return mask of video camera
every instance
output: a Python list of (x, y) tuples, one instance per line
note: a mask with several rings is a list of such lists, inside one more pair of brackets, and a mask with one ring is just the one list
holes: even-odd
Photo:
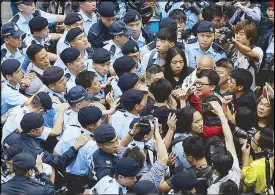
[(125, 1), (126, 5), (126, 9), (127, 11), (132, 10), (136, 10), (141, 14), (142, 18), (143, 24), (147, 24), (152, 16), (153, 16), (153, 11), (152, 7), (145, 5), (145, 0), (127, 0)]
[(235, 130), (233, 134), (235, 137), (243, 139), (246, 139), (249, 144), (251, 143), (251, 140), (258, 131), (258, 130), (254, 128), (254, 127), (247, 131), (244, 130), (238, 127), (235, 127)]
[(201, 13), (204, 8), (210, 5), (208, 1), (187, 0), (185, 1), (184, 2), (181, 7), (184, 11), (190, 10), (191, 12), (196, 14), (197, 15)]
[(217, 40), (217, 42), (219, 45), (223, 45), (227, 43), (229, 39), (230, 41), (235, 35), (233, 28), (230, 24), (227, 24), (225, 25), (221, 28), (219, 29), (219, 33), (220, 35)]

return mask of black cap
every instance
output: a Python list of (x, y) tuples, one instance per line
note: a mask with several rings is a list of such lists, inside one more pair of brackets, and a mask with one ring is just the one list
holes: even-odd
[(21, 145), (17, 144), (14, 144), (12, 145), (3, 152), (1, 156), (1, 161), (3, 162), (7, 161), (12, 160), (14, 156), (22, 152), (23, 152), (23, 147)]
[(213, 24), (209, 21), (201, 21), (197, 28), (197, 33), (201, 33), (208, 32), (213, 33), (215, 32), (215, 28)]
[(33, 32), (41, 31), (42, 30), (48, 26), (48, 20), (46, 18), (39, 16), (35, 16), (37, 17), (33, 17), (29, 22), (30, 31)]
[(45, 92), (39, 92), (36, 96), (39, 98), (40, 102), (44, 108), (44, 109), (48, 110), (52, 109), (52, 100), (50, 96)]
[(128, 36), (132, 35), (133, 31), (127, 27), (125, 23), (120, 20), (114, 22), (110, 25), (109, 29), (109, 33), (113, 35), (119, 35), (123, 34), (127, 36)]
[(136, 175), (140, 170), (139, 164), (133, 159), (131, 158), (125, 157), (121, 159), (117, 162), (115, 169), (115, 173), (118, 175), (121, 175), (127, 177), (131, 177), (136, 176)]
[(20, 153), (14, 156), (12, 164), (13, 168), (21, 170), (25, 170), (26, 171), (30, 170), (34, 168), (36, 164), (36, 160), (33, 155), (32, 155), (28, 153)]
[(112, 141), (116, 136), (116, 134), (115, 130), (111, 125), (107, 124), (101, 124), (94, 132), (94, 139), (95, 139), (97, 143), (104, 143)]
[(20, 4), (21, 3), (26, 5), (30, 5), (35, 2), (32, 0), (17, 0), (13, 2), (16, 4)]
[(97, 64), (104, 64), (106, 62), (110, 61), (111, 57), (111, 53), (109, 51), (104, 48), (98, 48), (100, 49), (95, 49), (94, 54), (93, 52), (92, 58), (93, 62)]
[(102, 111), (98, 108), (93, 106), (89, 106), (89, 107), (82, 108), (78, 113), (78, 120), (82, 127), (85, 128), (89, 125), (97, 123), (101, 118), (102, 116)]
[(112, 2), (109, 1), (105, 2), (100, 3), (99, 7), (98, 5), (98, 13), (103, 17), (114, 17), (116, 14), (116, 7), (114, 3)]
[(120, 76), (125, 73), (130, 72), (130, 70), (134, 68), (135, 66), (136, 68), (137, 63), (132, 57), (128, 56), (123, 56), (118, 58), (114, 61), (113, 66), (113, 67), (117, 75)]
[(46, 68), (43, 73), (43, 80), (44, 84), (48, 85), (51, 84), (55, 83), (61, 79), (64, 75), (64, 70), (62, 68), (54, 66), (52, 66), (47, 68)]
[(138, 182), (137, 182), (133, 189), (135, 194), (139, 195), (146, 194), (158, 194), (158, 191), (156, 187), (151, 181), (146, 180), (142, 180)]
[(133, 88), (139, 80), (139, 76), (137, 74), (133, 73), (126, 73), (120, 76), (117, 84), (119, 88), (120, 88), (122, 92), (124, 92), (128, 90)]
[(198, 183), (197, 177), (193, 171), (194, 170), (188, 170), (186, 169), (182, 171), (184, 172), (180, 172), (174, 175), (173, 174), (172, 181), (172, 188), (177, 191), (188, 190), (193, 189), (191, 188), (197, 187)]
[(21, 129), (22, 129), (24, 133), (29, 133), (31, 130), (42, 127), (43, 123), (44, 123), (44, 119), (42, 115), (38, 113), (28, 113), (24, 115), (20, 123)]
[(131, 10), (127, 12), (126, 13), (124, 16), (124, 23), (127, 23), (125, 24), (138, 21), (142, 19), (141, 14), (136, 10)]
[(5, 60), (2, 64), (2, 69), (1, 71), (3, 76), (5, 77), (7, 75), (11, 75), (15, 72), (20, 68), (20, 62), (18, 60), (14, 59), (9, 59)]
[(81, 86), (77, 85), (70, 89), (67, 95), (68, 99), (68, 102), (72, 103), (81, 101), (82, 100), (91, 100), (94, 95), (92, 94), (94, 93), (88, 92)]
[(71, 63), (78, 59), (78, 58), (81, 54), (79, 50), (78, 49), (69, 47), (69, 48), (64, 49), (60, 54), (60, 57), (64, 64), (67, 66), (67, 63)]
[(66, 36), (65, 41), (67, 44), (71, 44), (69, 43), (74, 40), (77, 36), (85, 32), (80, 28), (78, 27), (75, 28), (73, 28), (69, 30)]
[(123, 105), (126, 107), (131, 106), (129, 105), (133, 105), (140, 104), (140, 103), (142, 100), (144, 96), (143, 92), (139, 90), (136, 90), (133, 89), (126, 91), (122, 96), (121, 100)]
[(76, 12), (69, 12), (68, 14), (67, 12), (64, 22), (65, 25), (70, 25), (75, 23), (81, 20), (82, 20), (82, 16)]
[(133, 40), (129, 40), (129, 41), (125, 43), (121, 49), (123, 54), (123, 55), (127, 55), (133, 53), (139, 52), (139, 48), (138, 44), (134, 41)]
[(26, 34), (21, 30), (20, 30), (17, 24), (13, 22), (8, 22), (2, 26), (2, 36), (10, 36), (14, 38), (17, 38), (23, 35), (24, 34)]
[(171, 18), (167, 17), (169, 18), (165, 18), (161, 20), (159, 26), (159, 30), (163, 29), (164, 28), (168, 28), (174, 31), (177, 31), (177, 25), (176, 21)]

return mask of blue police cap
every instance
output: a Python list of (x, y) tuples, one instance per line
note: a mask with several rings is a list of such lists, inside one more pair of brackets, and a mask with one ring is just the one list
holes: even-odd
[(116, 136), (115, 130), (111, 125), (107, 124), (101, 124), (94, 132), (94, 139), (95, 139), (97, 143), (104, 143), (112, 141)]
[(177, 25), (176, 21), (169, 17), (167, 18), (165, 18), (161, 20), (159, 26), (159, 30), (163, 29), (164, 28), (168, 28), (174, 31), (177, 31)]
[(21, 170), (25, 170), (26, 171), (30, 170), (34, 168), (36, 164), (36, 160), (33, 155), (29, 154), (30, 153), (26, 153), (22, 152), (24, 153), (20, 153), (15, 156), (14, 157), (12, 163), (13, 168)]
[(4, 151), (1, 155), (1, 161), (5, 162), (6, 161), (12, 160), (13, 157), (18, 154), (22, 152), (23, 152), (23, 147), (21, 145), (17, 144), (14, 144), (12, 145)]
[(137, 63), (132, 57), (128, 56), (123, 56), (118, 58), (114, 61), (113, 66), (113, 67), (117, 75), (120, 76), (125, 73), (130, 72), (130, 70), (132, 70), (135, 66), (136, 68)]
[(197, 33), (201, 33), (208, 32), (213, 33), (215, 32), (215, 28), (213, 24), (211, 22), (207, 21), (201, 21), (197, 28)]
[(138, 21), (142, 19), (141, 14), (136, 10), (131, 10), (127, 12), (126, 13), (124, 16), (124, 23), (127, 23), (125, 24)]
[(158, 191), (155, 185), (156, 184), (154, 184), (150, 181), (146, 180), (142, 180), (138, 182), (137, 182), (134, 187), (134, 189), (133, 189), (135, 194), (139, 195), (144, 194), (158, 194)]
[(40, 102), (44, 108), (44, 109), (48, 110), (52, 109), (52, 100), (50, 96), (45, 92), (39, 92), (39, 93), (35, 95), (39, 98)]
[(82, 100), (91, 100), (93, 96), (94, 95), (90, 92), (88, 92), (81, 86), (77, 85), (70, 89), (67, 95), (68, 99), (68, 102), (73, 103), (78, 102)]
[(122, 104), (126, 107), (126, 109), (129, 107), (133, 106), (137, 104), (141, 104), (140, 103), (142, 100), (144, 96), (143, 92), (139, 90), (129, 89), (131, 90), (126, 91), (122, 96), (121, 100)]
[(139, 76), (137, 74), (133, 73), (126, 73), (124, 74), (119, 77), (118, 84), (117, 84), (119, 88), (120, 88), (122, 92), (124, 92), (134, 87), (139, 80)]
[(45, 85), (47, 85), (55, 83), (61, 79), (64, 75), (64, 70), (62, 68), (54, 66), (53, 66), (46, 68), (43, 73), (43, 81)]
[(16, 4), (21, 4), (21, 3), (26, 5), (30, 5), (35, 2), (32, 0), (17, 0), (13, 2)]
[(41, 79), (37, 77), (36, 78), (32, 80), (29, 86), (29, 87), (26, 88), (24, 92), (26, 94), (31, 96), (37, 93), (41, 88), (44, 84), (43, 83)]
[(31, 130), (36, 129), (42, 127), (43, 123), (44, 123), (44, 119), (42, 115), (38, 113), (28, 113), (24, 115), (20, 123), (21, 129), (22, 129), (24, 133), (29, 133)]
[(197, 177), (193, 171), (194, 170), (186, 170), (186, 169), (182, 172), (180, 172), (174, 175), (173, 176), (171, 181), (173, 189), (177, 191), (188, 190), (193, 189), (191, 188), (197, 187), (198, 183)]
[(109, 33), (113, 35), (120, 35), (124, 34), (124, 35), (128, 36), (132, 35), (133, 32), (130, 28), (129, 30), (125, 23), (120, 20), (119, 20), (114, 22), (110, 25), (109, 29)]
[(20, 30), (17, 24), (13, 22), (8, 22), (2, 26), (2, 36), (10, 36), (14, 38), (17, 38), (23, 35), (24, 34), (26, 34), (21, 30)]
[(129, 41), (125, 43), (121, 49), (123, 54), (123, 55), (127, 55), (133, 53), (139, 52), (139, 48), (138, 44), (134, 41), (133, 40), (129, 40)]
[(76, 12), (69, 12), (68, 14), (67, 12), (64, 22), (65, 25), (70, 25), (82, 20), (82, 16)]
[(107, 50), (104, 48), (98, 48), (100, 49), (95, 49), (94, 54), (93, 52), (92, 58), (93, 62), (97, 64), (102, 64), (106, 62), (110, 61), (111, 57), (111, 53)]
[(99, 7), (98, 5), (98, 13), (103, 17), (114, 17), (116, 14), (116, 7), (114, 3), (112, 2), (109, 1), (105, 2), (100, 3)]
[(78, 27), (74, 28), (73, 28), (69, 30), (65, 38), (65, 42), (69, 45), (71, 41), (72, 41), (79, 35), (83, 33), (84, 33), (84, 31)]
[(102, 112), (99, 108), (92, 106), (87, 106), (89, 107), (82, 108), (78, 113), (78, 120), (82, 127), (85, 128), (89, 125), (97, 123), (101, 118), (102, 116)]
[(11, 75), (15, 72), (20, 68), (20, 62), (18, 60), (14, 59), (9, 59), (5, 60), (2, 64), (2, 74), (5, 78), (6, 75)]
[(37, 17), (33, 17), (29, 22), (30, 31), (33, 32), (41, 31), (42, 30), (48, 26), (48, 20), (46, 18), (39, 16), (35, 16)]
[(63, 50), (60, 54), (60, 57), (64, 64), (67, 66), (67, 63), (71, 63), (78, 59), (78, 58), (81, 54), (79, 50), (75, 48), (70, 48), (72, 47), (68, 48), (67, 48)]
[(125, 157), (121, 159), (117, 162), (115, 169), (115, 173), (118, 175), (121, 175), (127, 177), (131, 177), (136, 176), (136, 175), (140, 170), (139, 164), (133, 159), (131, 158)]

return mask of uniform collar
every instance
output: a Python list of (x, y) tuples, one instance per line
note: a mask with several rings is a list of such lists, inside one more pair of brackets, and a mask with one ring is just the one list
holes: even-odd
[(136, 118), (139, 118), (139, 114), (138, 116), (134, 115), (127, 111), (125, 112), (125, 116), (129, 118), (134, 118), (132, 119)]
[(68, 68), (65, 68), (65, 74), (68, 73), (71, 75), (69, 80), (73, 79), (71, 80), (75, 81), (76, 77), (73, 73), (72, 74)]
[(122, 48), (120, 48), (116, 45), (112, 39), (111, 39), (109, 43), (112, 47), (113, 44), (116, 48), (115, 52), (116, 50), (115, 55), (116, 55), (120, 53), (121, 51), (122, 53), (121, 49)]
[[(18, 22), (16, 23), (20, 24), (27, 23), (28, 24), (29, 23), (24, 17), (21, 13), (22, 12), (18, 12), (19, 18)], [(34, 18), (33, 17), (33, 16), (31, 13), (30, 19)]]
[(209, 53), (212, 54), (214, 53), (214, 51), (212, 46), (213, 42), (211, 45), (209, 49), (205, 52), (202, 51), (200, 47), (198, 40), (196, 43), (196, 48), (198, 48), (200, 52), (204, 53), (205, 54)]
[(92, 66), (90, 71), (94, 72), (96, 75), (99, 82), (102, 82), (107, 81), (107, 75), (103, 76), (98, 73), (94, 68), (93, 66)]
[[(114, 177), (113, 181), (115, 185), (116, 184), (118, 186), (118, 190), (120, 187), (122, 191), (122, 194), (126, 194), (127, 192), (127, 191), (126, 187), (123, 186), (118, 183)], [(119, 194), (120, 194), (120, 193), (119, 192)]]
[(85, 21), (86, 22), (87, 21), (91, 21), (92, 22), (96, 21), (96, 16), (94, 12), (91, 14), (91, 18), (88, 17), (82, 10), (83, 9), (80, 9), (79, 13), (82, 17), (84, 22)]
[(12, 54), (8, 48), (7, 48), (5, 43), (1, 46), (1, 50), (4, 49), (8, 50), (7, 51), (6, 55), (4, 55), (8, 57), (6, 58), (9, 58), (11, 56), (15, 58), (16, 58), (17, 54), (18, 54), (22, 55), (19, 49), (17, 48), (14, 56), (13, 54)]
[(35, 65), (33, 63), (29, 64), (32, 66), (30, 70), (32, 70), (36, 72), (42, 76), (44, 71), (45, 70), (43, 70), (39, 68)]
[(15, 90), (19, 90), (20, 86), (19, 82), (16, 86), (17, 87), (13, 87), (5, 78), (4, 82), (7, 86)]
[(65, 101), (66, 101), (64, 96), (65, 92), (58, 93), (53, 91), (52, 90), (48, 88), (49, 91), (48, 91), (50, 94), (58, 96), (59, 98)]
[(139, 40), (135, 40), (132, 35), (132, 40), (138, 43), (141, 42), (141, 43), (145, 43), (146, 42), (144, 37), (143, 36), (142, 30), (140, 34), (140, 35), (138, 39)]

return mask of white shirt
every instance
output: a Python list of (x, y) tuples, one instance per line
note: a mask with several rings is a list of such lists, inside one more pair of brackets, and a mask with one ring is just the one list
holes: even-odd
[(44, 46), (45, 43), (50, 41), (51, 39), (51, 34), (49, 34), (46, 38), (38, 40), (35, 39), (31, 33), (28, 33), (24, 40), (23, 40), (25, 43), (27, 47), (28, 47), (33, 44), (34, 41), (37, 45), (38, 44)]
[(122, 56), (123, 56), (121, 49), (122, 48), (120, 48), (115, 44), (113, 40), (109, 40), (108, 44), (103, 47), (105, 49), (109, 51), (111, 50), (112, 45), (114, 45), (116, 47), (114, 55), (112, 53), (111, 58), (110, 62), (111, 60), (111, 65), (113, 65), (114, 61), (118, 58)]
[(4, 61), (8, 59), (17, 59), (19, 62), (20, 60), (21, 66), (25, 58), (25, 54), (24, 56), (25, 51), (23, 50), (27, 50), (25, 48), (21, 50), (20, 51), (17, 47), (15, 54), (13, 55), (6, 46), (6, 45), (4, 42), (3, 45), (1, 47), (1, 54), (3, 54), (6, 49), (6, 54), (2, 57), (1, 58), (1, 65), (3, 62)]
[[(76, 76), (71, 73), (67, 67), (65, 70), (65, 76), (67, 80), (67, 82), (66, 86), (67, 92), (72, 88), (76, 86), (75, 82)], [(68, 80), (66, 76), (69, 75), (70, 75), (69, 78)]]

